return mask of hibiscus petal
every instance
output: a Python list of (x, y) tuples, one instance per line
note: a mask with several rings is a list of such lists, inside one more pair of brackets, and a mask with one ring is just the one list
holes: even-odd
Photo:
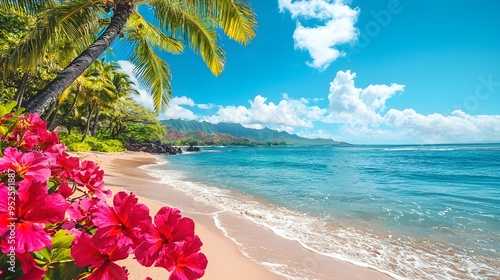
[(106, 227), (112, 225), (120, 225), (121, 223), (117, 216), (115, 214), (112, 208), (104, 202), (101, 202), (91, 209), (92, 219), (93, 223), (98, 227)]
[(75, 264), (80, 267), (84, 267), (89, 265), (93, 268), (100, 266), (104, 261), (102, 257), (102, 254), (92, 242), (91, 235), (83, 232), (80, 236), (76, 236), (73, 241), (73, 245), (70, 251), (71, 256), (75, 259)]
[(46, 185), (35, 181), (31, 181), (24, 179), (19, 185), (19, 189), (18, 194), (21, 201), (21, 205), (18, 205), (20, 211), (19, 215), (25, 220), (42, 223), (50, 222), (53, 223), (64, 220), (64, 216), (66, 211), (70, 205), (60, 194), (55, 193), (48, 195)]
[(194, 236), (194, 231), (195, 225), (193, 220), (189, 218), (185, 217), (180, 219), (175, 227), (172, 232), (170, 241), (173, 242), (185, 240)]
[[(99, 248), (103, 251), (108, 252), (112, 251), (117, 246), (119, 241), (121, 241), (121, 246), (127, 246), (127, 251), (133, 243), (133, 242), (130, 238), (126, 237), (121, 234), (122, 230), (121, 225), (110, 225), (110, 226), (98, 228), (92, 238), (93, 243)], [(128, 240), (121, 240), (126, 239)]]
[(29, 254), (16, 254), (16, 258), (20, 261), (21, 265), (21, 268), (24, 274), (23, 276), (18, 279), (20, 280), (29, 280), (42, 279), (45, 274), (47, 271), (36, 265), (36, 264), (33, 257)]
[(208, 261), (206, 257), (203, 253), (196, 253), (190, 255), (183, 259), (183, 261), (179, 266), (183, 268), (182, 270), (188, 279), (197, 279), (203, 276), (208, 263)]
[(144, 266), (150, 267), (158, 258), (159, 254), (160, 249), (161, 251), (162, 245), (161, 240), (158, 241), (154, 243), (144, 242), (138, 246), (135, 250), (135, 256), (138, 262)]
[(87, 279), (88, 280), (118, 280), (116, 279), (124, 280), (128, 279), (128, 276), (126, 272), (123, 268), (112, 262), (108, 261), (106, 263), (102, 265), (90, 275)]
[(170, 271), (173, 271), (169, 279), (197, 279), (203, 276), (208, 263), (206, 256), (202, 253), (198, 252), (202, 244), (198, 236), (193, 237), (195, 238), (190, 238), (184, 242), (178, 242), (171, 249), (171, 250), (160, 253), (160, 257), (156, 263), (155, 266), (163, 267)]
[(175, 269), (170, 275), (168, 279), (171, 280), (193, 280), (187, 277), (182, 269), (183, 268), (178, 268), (180, 269)]
[(52, 242), (51, 243), (50, 235), (43, 229), (42, 225), (37, 224), (26, 221), (17, 224), (15, 232), (16, 242), (16, 253), (34, 252), (42, 249), (42, 248), (51, 246)]

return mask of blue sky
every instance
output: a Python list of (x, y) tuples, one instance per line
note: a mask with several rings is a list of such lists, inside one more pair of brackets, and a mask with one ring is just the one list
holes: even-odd
[[(258, 20), (257, 37), (247, 46), (241, 46), (222, 35), (221, 40), (227, 59), (223, 74), (218, 77), (213, 76), (201, 59), (189, 50), (180, 55), (161, 54), (172, 69), (173, 98), (168, 109), (160, 114), (160, 119), (175, 118), (215, 122), (233, 122), (256, 128), (268, 127), (308, 137), (319, 137), (363, 144), (396, 143), (433, 143), (500, 142), (500, 22), (497, 15), (500, 10), (500, 1), (488, 0), (433, 0), (374, 0), (370, 1), (312, 0), (306, 1), (268, 0), (264, 1), (249, 1), (257, 14)], [(117, 53), (116, 58), (127, 73), (131, 72), (132, 66)], [(151, 105), (147, 92), (140, 86), (142, 103)]]

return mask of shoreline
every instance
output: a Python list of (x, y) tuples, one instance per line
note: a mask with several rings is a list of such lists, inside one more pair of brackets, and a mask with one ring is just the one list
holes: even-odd
[[(162, 162), (161, 156), (140, 152), (131, 152), (109, 153), (90, 152), (88, 153), (71, 153), (83, 160), (93, 160), (104, 170), (106, 187), (112, 190), (114, 194), (121, 190), (132, 191), (139, 197), (139, 201), (150, 207), (152, 217), (161, 206), (166, 205), (179, 208), (184, 216), (192, 218), (196, 224), (196, 232), (200, 237), (203, 243), (202, 252), (206, 254), (209, 262), (204, 279), (349, 279), (394, 279), (388, 275), (371, 268), (362, 267), (348, 262), (321, 255), (305, 248), (296, 241), (284, 238), (273, 232), (268, 228), (243, 217), (222, 210), (215, 206), (199, 202), (185, 193), (167, 184), (161, 183), (159, 178), (150, 175), (146, 166), (155, 165)], [(167, 271), (161, 268), (144, 268), (131, 258), (118, 263), (127, 266), (130, 273), (129, 279), (143, 279), (146, 275), (156, 279), (169, 275)]]

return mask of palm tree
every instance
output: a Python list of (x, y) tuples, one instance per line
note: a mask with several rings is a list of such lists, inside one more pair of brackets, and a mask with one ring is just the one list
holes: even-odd
[(131, 89), (134, 84), (135, 83), (131, 81), (129, 75), (120, 71), (119, 66), (113, 63), (109, 63), (102, 69), (109, 72), (106, 74), (111, 74), (111, 83), (113, 87), (113, 93), (115, 94), (109, 96), (109, 98), (100, 100), (99, 105), (96, 109), (95, 116), (92, 124), (91, 135), (96, 137), (97, 128), (99, 120), (100, 114), (103, 112), (107, 114), (110, 111), (114, 110), (114, 103), (122, 103), (122, 97), (129, 96), (133, 94), (139, 94), (135, 89)]
[[(181, 41), (185, 43), (201, 56), (211, 71), (216, 75), (221, 73), (224, 63), (224, 52), (217, 43), (217, 28), (221, 28), (227, 36), (240, 43), (247, 45), (255, 35), (255, 15), (250, 6), (245, 0), (114, 0), (100, 1), (78, 0), (53, 2), (58, 0), (4, 0), (2, 5), (21, 7), (28, 11), (35, 10), (39, 6), (44, 6), (46, 14), (43, 18), (46, 24), (38, 24), (28, 43), (22, 44), (9, 57), (9, 64), (16, 64), (16, 60), (32, 51), (34, 46), (46, 48), (52, 39), (59, 34), (82, 36), (91, 33), (93, 26), (89, 21), (106, 23), (106, 27), (97, 39), (68, 65), (59, 75), (27, 103), (26, 108), (29, 112), (42, 114), (52, 102), (106, 50), (118, 36), (133, 47), (131, 60), (135, 65), (135, 73), (152, 94), (157, 112), (165, 108), (171, 95), (169, 66), (156, 54), (155, 49), (161, 49), (178, 54), (183, 48)], [(160, 26), (156, 27), (142, 17), (137, 8), (140, 5), (148, 5)], [(112, 11), (106, 19), (99, 16), (108, 11)], [(63, 31), (54, 32), (58, 28)], [(45, 38), (39, 36), (44, 34)]]
[[(78, 40), (68, 37), (69, 33), (65, 26), (55, 27), (53, 18), (45, 17), (45, 13), (33, 13), (39, 9), (34, 7), (29, 11), (21, 9), (15, 6), (6, 6), (6, 2), (0, 2), (1, 13), (1, 25), (0, 29), (1, 33), (6, 34), (5, 38), (0, 38), (0, 53), (1, 71), (4, 79), (12, 79), (17, 80), (17, 89), (14, 99), (20, 107), (27, 89), (28, 81), (35, 79), (40, 79), (40, 67), (42, 73), (46, 71), (53, 73), (59, 72), (70, 63), (72, 59), (82, 52), (94, 41), (92, 35), (79, 32)], [(92, 22), (84, 26), (84, 30), (90, 30), (97, 33), (99, 29), (99, 24)], [(33, 36), (39, 36), (40, 40), (35, 40)], [(48, 83), (37, 84), (37, 86), (44, 86)], [(52, 32), (46, 31), (53, 28)], [(55, 101), (52, 106), (56, 105)]]
[(103, 104), (112, 103), (119, 98), (115, 87), (113, 83), (113, 73), (117, 70), (118, 64), (113, 62), (107, 63), (101, 60), (96, 60), (88, 69), (87, 74), (90, 86), (82, 97), (83, 101), (88, 107), (86, 122), (83, 133), (82, 143), (90, 132), (90, 126), (93, 121), (96, 123), (99, 115), (100, 108)]

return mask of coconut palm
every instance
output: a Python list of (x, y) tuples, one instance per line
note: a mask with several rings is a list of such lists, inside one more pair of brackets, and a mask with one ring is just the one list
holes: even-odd
[(82, 99), (83, 103), (87, 105), (88, 109), (87, 113), (86, 122), (83, 132), (82, 143), (90, 132), (90, 127), (92, 122), (97, 122), (101, 107), (107, 103), (112, 103), (117, 100), (119, 96), (113, 83), (113, 74), (116, 70), (118, 66), (115, 62), (107, 63), (101, 60), (96, 60), (87, 70), (87, 76), (90, 86), (83, 92)]
[[(223, 51), (217, 42), (218, 35), (216, 31), (220, 27), (229, 38), (243, 44), (249, 43), (255, 35), (256, 17), (246, 0), (103, 0), (99, 1), (81, 0), (62, 1), (54, 0), (4, 0), (2, 5), (22, 7), (27, 11), (36, 10), (41, 6), (45, 8), (43, 18), (44, 24), (38, 24), (28, 42), (18, 47), (9, 58), (9, 64), (19, 64), (16, 60), (29, 53), (36, 47), (47, 48), (49, 42), (61, 34), (71, 36), (76, 34), (75, 39), (92, 32), (93, 25), (88, 22), (99, 22), (105, 25), (99, 37), (84, 51), (71, 62), (57, 77), (27, 103), (26, 107), (29, 112), (42, 113), (49, 107), (52, 102), (106, 50), (118, 36), (132, 46), (131, 60), (135, 65), (134, 72), (152, 95), (157, 113), (165, 108), (171, 95), (169, 65), (159, 57), (155, 50), (159, 49), (174, 53), (182, 52), (184, 43), (201, 56), (211, 71), (216, 75), (220, 74), (223, 68), (225, 59)], [(137, 6), (147, 5), (159, 27), (145, 20)], [(102, 14), (109, 15), (103, 18)], [(45, 38), (39, 36), (44, 34)]]
[[(16, 6), (6, 6), (6, 2), (1, 1), (0, 6), (0, 58), (2, 75), (4, 80), (9, 80), (17, 82), (17, 90), (14, 99), (20, 108), (25, 92), (33, 92), (33, 88), (28, 89), (28, 84), (40, 79), (47, 74), (57, 73), (70, 63), (72, 59), (85, 50), (94, 40), (90, 33), (77, 31), (79, 35), (77, 40), (69, 36), (70, 32), (65, 25), (59, 27), (54, 24), (55, 19), (46, 16), (45, 12), (34, 13), (41, 10), (34, 7), (28, 11), (20, 9)], [(83, 30), (89, 30), (93, 32), (98, 32), (100, 24), (92, 22), (83, 26)], [(45, 86), (49, 81), (35, 84), (36, 88)], [(56, 12), (54, 14), (59, 15), (64, 13)], [(35, 40), (35, 36), (40, 38)], [(55, 101), (52, 106), (56, 105)]]
[(103, 111), (105, 115), (108, 115), (109, 111), (113, 111), (115, 103), (121, 103), (123, 98), (129, 96), (136, 94), (140, 94), (136, 90), (131, 87), (135, 84), (130, 79), (129, 75), (120, 71), (119, 66), (111, 69), (107, 68), (102, 69), (105, 70), (110, 71), (111, 77), (111, 84), (113, 85), (113, 89), (114, 95), (107, 99), (100, 100), (99, 106), (97, 107), (92, 125), (91, 134), (92, 136), (96, 136), (97, 128), (100, 116)]

